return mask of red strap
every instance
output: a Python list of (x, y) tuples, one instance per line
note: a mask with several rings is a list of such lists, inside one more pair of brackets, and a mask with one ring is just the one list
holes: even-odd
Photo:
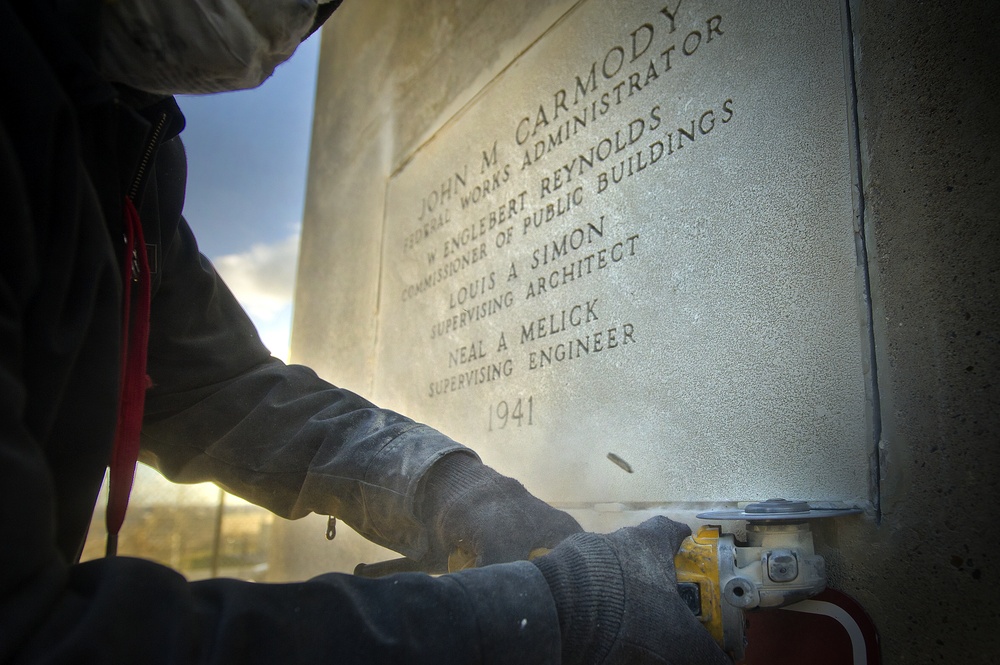
[(150, 308), (150, 278), (148, 260), (139, 214), (130, 198), (126, 197), (124, 201), (125, 259), (123, 269), (123, 295), (120, 392), (118, 417), (114, 448), (110, 464), (109, 496), (106, 514), (108, 537), (108, 556), (115, 555), (117, 547), (117, 537), (123, 522), (133, 482), (138, 455), (145, 396), (149, 381), (146, 372)]

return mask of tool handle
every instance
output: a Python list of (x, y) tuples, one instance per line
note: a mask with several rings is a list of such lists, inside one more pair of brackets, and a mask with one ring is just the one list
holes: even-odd
[[(447, 570), (439, 569), (430, 569), (425, 563), (406, 557), (371, 563), (358, 563), (354, 570), (356, 576), (368, 578), (377, 578), (399, 573), (410, 572), (425, 572), (431, 574), (439, 574), (447, 572), (455, 572), (475, 567), (476, 555), (468, 550), (461, 548), (456, 548), (448, 557)], [(552, 551), (546, 548), (537, 548), (529, 553), (529, 561)]]
[(417, 572), (437, 573), (444, 572), (443, 570), (428, 570), (426, 565), (419, 561), (412, 559), (403, 557), (369, 564), (361, 563), (357, 564), (353, 572), (357, 576), (374, 579), (398, 573)]

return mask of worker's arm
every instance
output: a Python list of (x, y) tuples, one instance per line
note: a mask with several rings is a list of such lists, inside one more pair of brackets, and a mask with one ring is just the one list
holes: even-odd
[(524, 558), (534, 547), (552, 547), (580, 528), (572, 518), (534, 498), (520, 484), (481, 465), (475, 453), (432, 428), (376, 406), (352, 392), (330, 385), (305, 366), (289, 366), (271, 357), (245, 313), (207, 259), (199, 254), (194, 237), (178, 210), (185, 179), (182, 147), (177, 139), (162, 147), (152, 190), (146, 192), (143, 219), (160, 219), (160, 225), (146, 234), (159, 240), (151, 319), (148, 370), (153, 386), (147, 393), (142, 459), (172, 479), (183, 482), (211, 480), (233, 493), (291, 519), (313, 512), (335, 515), (373, 541), (420, 560), (440, 564), (457, 541), (475, 542), (488, 563)]

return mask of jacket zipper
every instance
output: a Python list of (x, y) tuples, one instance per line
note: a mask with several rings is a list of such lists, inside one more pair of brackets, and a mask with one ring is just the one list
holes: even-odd
[(153, 128), (132, 182), (127, 194), (130, 199), (135, 203), (141, 187), (145, 180), (150, 162), (158, 146), (160, 137), (166, 124), (168, 116), (167, 112), (161, 112)]
[[(168, 116), (167, 112), (161, 112), (153, 126), (127, 195), (128, 199), (138, 207), (136, 200), (148, 173), (148, 167), (158, 147), (159, 141), (167, 122)], [(133, 282), (138, 282), (140, 269), (137, 248), (133, 248), (131, 259), (131, 278)], [(123, 235), (124, 242), (128, 245), (128, 240)]]

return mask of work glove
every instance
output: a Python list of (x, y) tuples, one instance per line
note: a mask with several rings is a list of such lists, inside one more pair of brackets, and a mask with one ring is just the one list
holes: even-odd
[(425, 478), (419, 503), (420, 507), (419, 518), (427, 529), (431, 539), (430, 552), (424, 569), (453, 571), (468, 568), (528, 559), (536, 552), (553, 548), (568, 536), (582, 531), (580, 525), (568, 514), (552, 507), (532, 495), (516, 480), (501, 475), (468, 454), (454, 452), (436, 463)]
[(587, 533), (571, 536), (549, 554), (533, 561), (548, 582), (558, 613), (564, 665), (633, 663), (638, 664), (652, 663), (676, 665), (731, 665), (731, 661), (716, 644), (709, 633), (698, 621), (677, 592), (674, 557), (683, 539), (691, 533), (688, 527), (663, 517), (655, 517), (636, 527), (625, 528), (608, 535)]

